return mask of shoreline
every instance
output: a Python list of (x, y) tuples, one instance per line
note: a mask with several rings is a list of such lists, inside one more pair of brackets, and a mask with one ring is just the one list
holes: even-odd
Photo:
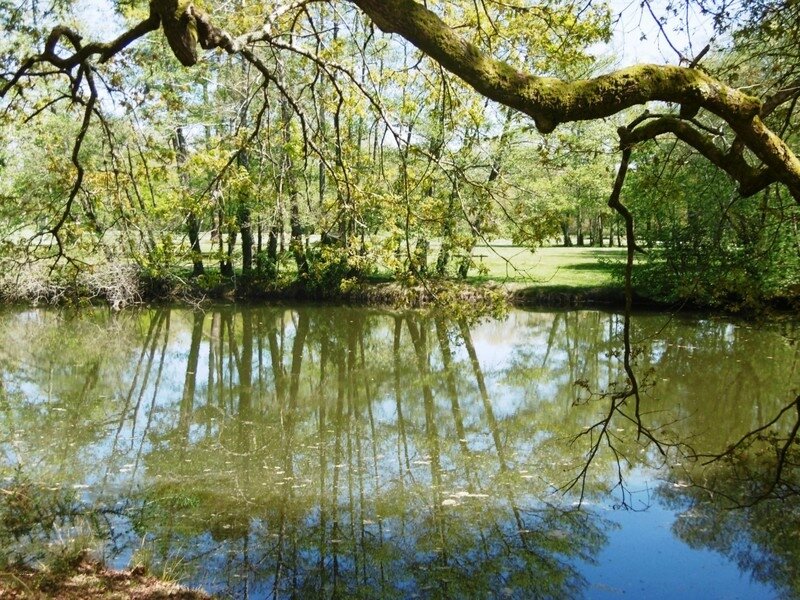
[[(196, 279), (175, 277), (157, 280), (142, 279), (136, 289), (128, 288), (121, 294), (112, 289), (90, 293), (86, 290), (69, 287), (56, 289), (41, 288), (37, 294), (0, 295), (0, 307), (73, 307), (106, 305), (115, 310), (164, 304), (193, 307), (217, 303), (280, 303), (293, 302), (412, 309), (436, 306), (464, 306), (471, 312), (490, 312), (509, 307), (533, 309), (600, 309), (620, 311), (625, 310), (625, 291), (620, 285), (590, 286), (566, 286), (530, 285), (492, 281), (470, 283), (450, 280), (432, 280), (411, 285), (396, 281), (374, 281), (354, 282), (325, 289), (318, 286), (310, 287), (301, 283), (267, 284), (242, 278), (218, 282), (214, 285), (204, 285)], [(800, 297), (770, 299), (762, 304), (747, 303), (735, 297), (719, 305), (708, 305), (687, 300), (674, 302), (656, 300), (634, 292), (633, 311), (685, 311), (753, 318), (773, 313), (800, 313)]]

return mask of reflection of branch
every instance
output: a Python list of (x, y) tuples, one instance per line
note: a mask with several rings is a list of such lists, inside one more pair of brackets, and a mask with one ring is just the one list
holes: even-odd
[[(735, 451), (745, 443), (762, 432), (768, 429), (782, 418), (784, 414), (795, 407), (800, 415), (800, 396), (799, 396), (780, 411), (776, 417), (764, 425), (746, 434), (738, 441), (734, 444), (730, 445), (725, 452), (718, 454), (698, 454), (695, 458), (708, 458), (711, 459), (702, 464), (707, 465), (726, 456), (732, 456)], [(793, 434), (797, 433), (797, 424), (793, 429)]]
[[(610, 404), (607, 414), (601, 419), (574, 437), (573, 442), (584, 436), (591, 436), (592, 440), (583, 467), (575, 477), (561, 489), (565, 492), (569, 491), (581, 482), (580, 501), (584, 499), (587, 478), (590, 466), (594, 461), (604, 440), (616, 459), (618, 481), (616, 486), (622, 491), (622, 506), (630, 508), (626, 498), (627, 489), (625, 485), (621, 464), (624, 457), (614, 445), (615, 436), (610, 433), (611, 424), (616, 414), (637, 426), (637, 439), (653, 444), (661, 455), (665, 456), (668, 448), (681, 446), (680, 442), (670, 442), (659, 438), (653, 430), (643, 424), (641, 412), (641, 387), (632, 364), (633, 352), (631, 341), (631, 317), (633, 298), (632, 273), (635, 255), (638, 248), (635, 241), (633, 215), (620, 199), (632, 154), (631, 146), (623, 141), (622, 157), (613, 189), (607, 204), (624, 218), (626, 229), (627, 258), (625, 272), (625, 304), (623, 328), (623, 367), (628, 380), (626, 387), (619, 391), (611, 391), (599, 394), (599, 398), (609, 398)], [(633, 417), (623, 410), (628, 398), (635, 398)], [(576, 384), (590, 390), (587, 382), (579, 380)], [(630, 125), (631, 128), (649, 116), (645, 115)], [(624, 128), (620, 130), (621, 139), (628, 130)]]
[[(785, 486), (789, 494), (797, 494), (800, 490), (789, 482), (783, 479), (785, 469), (789, 461), (789, 449), (797, 442), (800, 429), (800, 394), (795, 399), (783, 408), (779, 412), (771, 421), (747, 433), (721, 453), (715, 454), (695, 454), (693, 458), (706, 459), (702, 466), (707, 466), (718, 461), (735, 458), (738, 449), (743, 451), (753, 443), (766, 440), (765, 432), (780, 421), (786, 414), (794, 409), (796, 413), (796, 419), (789, 434), (780, 447), (776, 449), (776, 462), (774, 474), (763, 490), (755, 496), (743, 503), (739, 502), (728, 496), (737, 505), (743, 507), (752, 506), (765, 499), (778, 496), (775, 493), (779, 486)], [(778, 438), (773, 438), (773, 442), (778, 442)]]
[[(665, 458), (669, 449), (688, 449), (687, 453), (691, 454), (691, 450), (685, 442), (671, 441), (659, 436), (659, 431), (664, 430), (673, 423), (664, 423), (654, 429), (644, 425), (640, 414), (632, 415), (624, 410), (627, 399), (634, 396), (631, 385), (622, 390), (597, 393), (590, 391), (587, 381), (577, 381), (576, 385), (588, 390), (591, 395), (601, 400), (608, 399), (610, 403), (606, 414), (598, 421), (588, 426), (572, 438), (571, 444), (584, 437), (590, 437), (590, 445), (583, 465), (578, 474), (560, 489), (565, 493), (573, 489), (580, 483), (580, 503), (584, 499), (587, 480), (590, 468), (597, 456), (604, 441), (613, 455), (617, 465), (617, 482), (613, 489), (619, 488), (623, 498), (618, 506), (633, 509), (628, 499), (631, 494), (625, 483), (622, 468), (622, 462), (628, 459), (617, 446), (615, 442), (622, 442), (621, 438), (613, 433), (612, 424), (616, 416), (636, 426), (638, 439), (644, 438), (644, 445), (653, 445), (661, 456)], [(637, 384), (637, 391), (644, 387)]]
[(605, 418), (589, 427), (574, 437), (572, 441), (575, 442), (581, 437), (593, 434), (594, 431), (599, 428), (600, 432), (592, 443), (583, 466), (577, 476), (562, 488), (564, 493), (569, 492), (580, 482), (581, 484), (579, 502), (582, 502), (585, 496), (586, 481), (589, 469), (595, 458), (599, 450), (601, 442), (604, 438), (608, 441), (609, 447), (617, 454), (614, 450), (612, 441), (608, 434), (608, 430), (614, 414), (618, 407), (617, 400), (612, 397), (610, 409)]
[(630, 320), (631, 316), (633, 291), (632, 286), (632, 271), (636, 246), (633, 225), (633, 218), (629, 210), (620, 201), (621, 192), (627, 173), (631, 157), (631, 147), (624, 147), (622, 155), (622, 159), (611, 195), (608, 201), (608, 205), (623, 217), (626, 227), (626, 240), (627, 256), (625, 274), (625, 306), (623, 331), (624, 341), (624, 356), (623, 360), (624, 368), (628, 377), (630, 387), (625, 397), (631, 396), (635, 397), (635, 412), (639, 436), (642, 432), (640, 416), (640, 401), (639, 386), (631, 364)]

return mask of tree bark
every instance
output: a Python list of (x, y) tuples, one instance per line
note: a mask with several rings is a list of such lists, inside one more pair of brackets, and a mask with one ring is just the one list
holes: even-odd
[[(251, 210), (249, 205), (250, 197), (240, 197), (237, 209), (237, 222), (241, 236), (242, 258), (242, 273), (246, 275), (252, 273), (253, 265), (253, 240)], [(239, 165), (249, 170), (249, 156), (246, 149), (239, 150), (238, 161)]]
[(566, 218), (560, 222), (563, 238), (563, 247), (572, 247), (573, 243), (572, 242), (570, 233), (569, 228), (569, 222), (567, 218)]

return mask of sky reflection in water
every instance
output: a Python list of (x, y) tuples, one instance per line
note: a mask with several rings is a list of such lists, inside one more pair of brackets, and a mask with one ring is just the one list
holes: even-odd
[[(105, 556), (119, 567), (136, 560), (227, 597), (467, 597), (716, 598), (799, 597), (800, 579), (794, 566), (799, 556), (796, 450), (787, 453), (779, 484), (770, 487), (776, 449), (799, 417), (790, 410), (748, 450), (709, 464), (691, 456), (720, 453), (745, 434), (773, 420), (798, 392), (798, 322), (755, 327), (721, 320), (642, 315), (633, 319), (638, 373), (645, 388), (641, 410), (644, 427), (667, 453), (638, 433), (627, 405), (606, 424), (607, 438), (578, 434), (604, 419), (613, 393), (625, 386), (620, 361), (622, 316), (605, 312), (512, 312), (506, 320), (467, 324), (431, 314), (346, 308), (218, 307), (202, 312), (159, 308), (112, 315), (101, 309), (73, 314), (42, 310), (4, 312), (0, 317), (0, 447), (4, 490), (31, 485), (44, 505), (49, 497), (66, 531), (87, 530), (103, 540)], [(2, 531), (14, 523), (8, 505), (0, 509), (0, 543), (8, 556), (33, 557), (26, 544), (42, 531)], [(765, 488), (769, 498), (744, 509), (728, 510), (733, 503), (747, 504)]]

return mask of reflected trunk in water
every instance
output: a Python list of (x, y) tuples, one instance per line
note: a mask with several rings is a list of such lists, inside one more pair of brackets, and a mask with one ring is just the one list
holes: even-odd
[[(63, 532), (43, 527), (36, 514), (91, 516), (111, 561), (127, 562), (135, 552), (157, 570), (178, 562), (187, 567), (186, 581), (232, 597), (406, 597), (489, 597), (507, 589), (509, 597), (575, 597), (608, 580), (622, 590), (639, 557), (627, 557), (622, 570), (606, 555), (626, 539), (659, 529), (658, 514), (673, 514), (678, 538), (732, 557), (745, 543), (748, 561), (712, 563), (686, 545), (676, 559), (699, 578), (726, 571), (732, 586), (742, 584), (740, 569), (755, 574), (745, 594), (798, 596), (794, 566), (800, 552), (791, 535), (768, 535), (796, 511), (798, 489), (795, 391), (800, 383), (796, 325), (765, 326), (762, 330), (719, 320), (634, 316), (630, 334), (641, 346), (636, 369), (653, 373), (641, 417), (646, 430), (679, 441), (664, 458), (647, 450), (634, 422), (617, 413), (605, 426), (611, 444), (594, 446), (597, 437), (581, 436), (608, 412), (609, 397), (628, 384), (618, 351), (624, 320), (618, 315), (595, 312), (511, 313), (506, 321), (471, 323), (418, 312), (385, 312), (351, 308), (219, 307), (205, 313), (163, 309), (109, 315), (94, 309), (73, 317), (46, 311), (7, 312), (0, 317), (0, 450), (6, 459), (0, 477), (0, 561), (20, 556), (34, 565), (39, 547)], [(606, 508), (621, 505), (615, 488), (623, 478), (626, 506), (641, 509), (654, 502), (663, 509), (620, 520)], [(584, 507), (573, 506), (581, 495), (557, 491), (585, 468)], [(25, 515), (14, 502), (23, 492), (53, 506)], [(769, 494), (739, 517), (726, 510), (755, 491)], [(691, 458), (722, 454), (724, 459), (705, 465)], [(636, 580), (649, 581), (647, 565)], [(735, 593), (716, 580), (713, 588)]]

